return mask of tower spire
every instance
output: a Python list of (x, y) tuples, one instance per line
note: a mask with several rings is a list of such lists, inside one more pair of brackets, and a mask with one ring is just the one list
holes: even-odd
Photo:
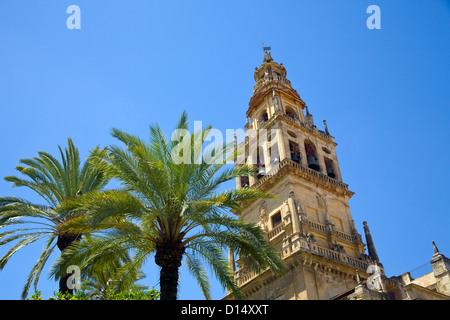
[(310, 113), (307, 105), (305, 105), (306, 113), (307, 116), (310, 116)]
[(374, 242), (371, 235), (369, 228), (366, 221), (363, 222), (365, 234), (368, 251), (370, 257), (377, 263), (379, 263), (379, 260), (376, 249), (375, 248)]
[(439, 251), (435, 243), (435, 241), (432, 241), (433, 246), (435, 254), (439, 253)]
[(330, 135), (329, 134), (329, 130), (328, 129), (326, 120), (323, 120), (325, 130), (326, 134)]

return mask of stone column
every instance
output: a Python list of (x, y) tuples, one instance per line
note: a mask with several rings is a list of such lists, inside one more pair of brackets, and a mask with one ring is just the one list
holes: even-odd
[(261, 147), (262, 147), (263, 151), (263, 155), (265, 168), (265, 173), (267, 174), (271, 169), (271, 165), (270, 156), (268, 148), (268, 141), (266, 140)]
[(241, 189), (242, 186), (241, 181), (241, 176), (237, 176), (236, 179), (236, 189)]
[(265, 239), (268, 241), (269, 241), (268, 233), (269, 231), (268, 221), (269, 223), (268, 215), (265, 202), (264, 201), (260, 208), (260, 216), (259, 214), (261, 228), (264, 232)]
[(301, 152), (301, 165), (305, 167), (308, 167), (307, 156), (306, 157), (305, 143), (303, 139), (302, 139), (299, 144), (300, 154)]
[(333, 147), (333, 151), (334, 157), (332, 157), (332, 158), (334, 165), (334, 170), (336, 175), (335, 179), (342, 181), (343, 181), (343, 179), (341, 173), (339, 164), (336, 153), (335, 149)]
[(286, 149), (285, 140), (286, 140), (285, 137), (283, 127), (281, 124), (281, 122), (278, 122), (277, 126), (274, 128), (278, 130), (277, 138), (276, 136), (277, 141), (280, 160), (280, 162), (288, 157), (290, 160), (289, 149)]
[[(248, 144), (248, 150), (247, 165), (252, 166), (256, 166), (257, 164), (257, 156), (258, 148), (256, 131), (255, 130), (246, 133), (246, 136)], [(249, 186), (251, 186), (257, 182), (257, 178), (253, 175), (249, 175)]]
[(318, 159), (317, 161), (320, 167), (320, 172), (326, 175), (327, 175), (326, 168), (326, 166), (324, 156), (322, 150), (319, 150), (316, 144), (316, 152)]
[(273, 97), (272, 98), (274, 113), (274, 115), (280, 114), (281, 112), (280, 101), (277, 94), (276, 93), (275, 89), (273, 89), (273, 94), (272, 92)]
[(292, 224), (293, 230), (293, 234), (301, 234), (301, 227), (299, 218), (295, 202), (294, 192), (292, 190), (289, 194), (288, 201), (289, 209), (291, 213)]

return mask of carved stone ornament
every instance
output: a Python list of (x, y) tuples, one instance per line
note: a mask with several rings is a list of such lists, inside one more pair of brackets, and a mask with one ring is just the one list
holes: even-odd
[(312, 234), (308, 232), (306, 235), (306, 239), (308, 243), (309, 242), (315, 243), (316, 241), (314, 237), (314, 235), (312, 235)]
[(264, 55), (264, 63), (272, 62), (273, 60), (272, 56), (271, 58), (271, 53), (269, 52), (265, 52)]
[(327, 208), (326, 200), (325, 200), (324, 196), (320, 194), (316, 194), (316, 197), (318, 205), (319, 208), (322, 209), (326, 210)]
[(344, 247), (341, 245), (337, 243), (334, 243), (333, 246), (333, 250), (338, 252), (342, 252), (345, 253)]
[(275, 89), (273, 89), (273, 104), (275, 112), (278, 111), (280, 111), (280, 109), (278, 97), (275, 91)]
[(268, 215), (266, 208), (266, 204), (264, 201), (260, 207), (260, 219), (264, 221), (264, 219), (265, 221)]

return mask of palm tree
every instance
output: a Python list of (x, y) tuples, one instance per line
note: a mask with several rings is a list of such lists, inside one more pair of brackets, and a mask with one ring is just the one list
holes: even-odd
[[(193, 152), (199, 145), (203, 145), (211, 126), (193, 135), (186, 134), (188, 127), (187, 116), (184, 112), (176, 127), (172, 141), (168, 141), (158, 125), (150, 125), (150, 142), (146, 143), (137, 137), (117, 129), (112, 129), (112, 135), (125, 144), (125, 148), (109, 146), (106, 154), (92, 154), (96, 167), (122, 182), (123, 189), (89, 193), (65, 204), (63, 210), (85, 210), (93, 226), (113, 216), (127, 222), (123, 226), (111, 229), (102, 237), (92, 238), (91, 244), (83, 247), (82, 243), (74, 244), (59, 261), (60, 267), (67, 263), (81, 263), (96, 256), (100, 257), (106, 253), (122, 254), (131, 249), (135, 254), (126, 272), (131, 272), (136, 265), (141, 266), (149, 255), (154, 255), (155, 262), (160, 268), (160, 284), (161, 300), (173, 300), (177, 298), (179, 270), (184, 257), (189, 270), (197, 280), (205, 297), (210, 299), (209, 282), (205, 269), (204, 262), (210, 266), (222, 285), (232, 290), (238, 298), (242, 296), (231, 272), (224, 251), (230, 247), (248, 267), (258, 271), (269, 267), (276, 273), (282, 272), (284, 267), (278, 254), (266, 241), (262, 230), (254, 224), (233, 218), (229, 213), (229, 209), (240, 213), (242, 203), (264, 197), (273, 197), (251, 188), (220, 191), (222, 185), (238, 176), (254, 174), (256, 169), (246, 165), (225, 167), (228, 158), (220, 160), (221, 153), (211, 152), (209, 157)], [(178, 161), (180, 157), (190, 161)], [(231, 156), (237, 156), (234, 151)]]
[[(56, 247), (62, 252), (71, 244), (80, 240), (84, 232), (68, 232), (61, 229), (65, 224), (83, 215), (83, 212), (63, 212), (57, 208), (66, 201), (95, 190), (100, 190), (109, 182), (106, 175), (86, 161), (81, 167), (79, 152), (69, 137), (68, 144), (64, 151), (58, 146), (60, 152), (62, 163), (50, 154), (46, 152), (38, 152), (38, 156), (31, 159), (21, 159), (20, 163), (26, 166), (16, 166), (17, 170), (27, 178), (23, 179), (15, 176), (8, 176), (3, 179), (12, 183), (14, 187), (26, 187), (30, 189), (44, 200), (46, 204), (35, 204), (23, 199), (15, 197), (0, 197), (0, 228), (7, 227), (14, 227), (0, 233), (0, 247), (10, 243), (17, 242), (0, 260), (0, 270), (2, 270), (13, 255), (22, 248), (39, 240), (45, 240), (46, 244), (38, 260), (29, 274), (22, 293), (22, 300), (27, 297), (30, 286), (33, 281), (36, 289), (40, 275), (45, 264)], [(59, 291), (65, 293), (73, 291), (67, 286), (67, 280), (70, 275), (60, 278)]]
[[(84, 272), (81, 278), (83, 288), (87, 291), (86, 294), (90, 299), (98, 299), (103, 300), (108, 299), (110, 294), (117, 294), (125, 289), (130, 290), (134, 290), (141, 291), (149, 289), (147, 285), (135, 283), (146, 277), (145, 276), (141, 269), (136, 267), (133, 273), (129, 273), (125, 274), (121, 273), (123, 262), (129, 262), (129, 256), (115, 256), (115, 260), (110, 261), (106, 265), (104, 260), (98, 262), (87, 259), (88, 263), (83, 265), (83, 271), (89, 269), (89, 272)], [(91, 245), (92, 239), (88, 239), (82, 242), (87, 247)], [(90, 268), (86, 268), (88, 264)], [(81, 250), (82, 245), (80, 247)]]
[[(91, 299), (107, 300), (109, 295), (109, 294), (119, 292), (117, 291), (114, 278), (115, 274), (111, 274), (107, 271), (103, 270), (98, 270), (98, 273), (94, 274), (83, 280), (83, 284), (87, 291), (86, 296)], [(130, 286), (131, 290), (143, 291), (148, 289), (148, 286), (141, 284), (135, 284)], [(141, 271), (135, 281), (139, 281), (146, 277), (145, 276)]]

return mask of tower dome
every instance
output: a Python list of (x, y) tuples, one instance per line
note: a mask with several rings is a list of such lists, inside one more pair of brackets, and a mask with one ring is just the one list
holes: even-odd
[(285, 68), (282, 63), (280, 64), (274, 61), (272, 57), (270, 52), (265, 52), (264, 57), (263, 64), (259, 67), (255, 67), (254, 78), (256, 82), (253, 91), (255, 92), (266, 84), (270, 82), (279, 82), (287, 84), (288, 86), (292, 86), (291, 85), (290, 81), (285, 78), (287, 73)]

